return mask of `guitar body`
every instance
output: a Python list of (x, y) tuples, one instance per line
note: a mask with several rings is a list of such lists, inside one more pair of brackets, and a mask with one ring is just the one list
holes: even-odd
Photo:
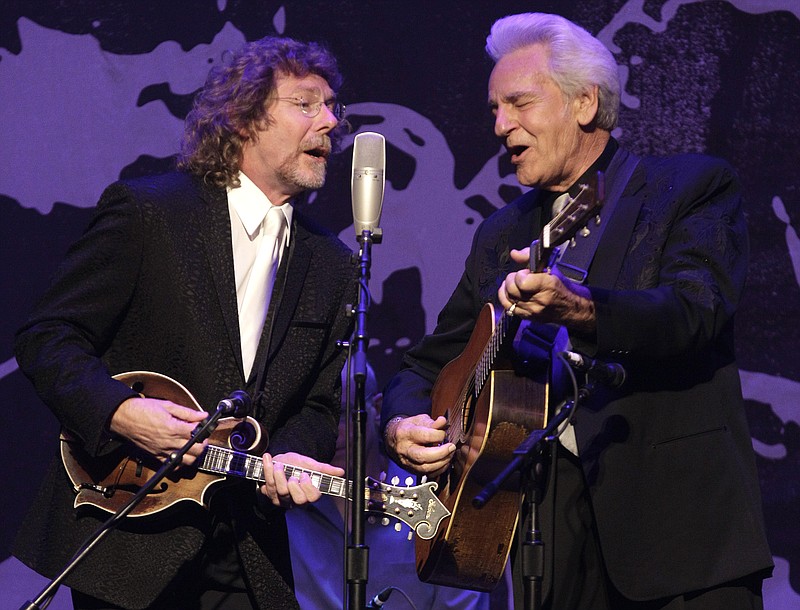
[[(90, 505), (108, 512), (115, 512), (125, 505), (162, 465), (156, 458), (127, 444), (104, 456), (91, 457), (81, 448), (81, 443), (64, 430), (60, 436), (62, 461), (76, 492), (74, 507)], [(129, 517), (140, 517), (160, 512), (185, 499), (205, 506), (214, 486), (225, 482), (226, 476), (190, 468), (181, 468), (168, 476), (129, 513)], [(175, 380), (155, 372), (137, 371), (124, 373), (114, 376), (143, 396), (171, 401), (182, 406), (202, 410), (188, 390)], [(243, 451), (260, 451), (266, 448), (266, 436), (257, 422), (250, 417), (243, 419), (223, 418), (209, 438), (209, 444)]]
[(452, 514), (450, 518), (431, 540), (416, 539), (417, 572), (422, 581), (443, 585), (485, 591), (493, 590), (502, 576), (514, 536), (522, 498), (518, 477), (511, 477), (482, 509), (474, 508), (471, 500), (513, 459), (513, 452), (532, 430), (543, 427), (546, 415), (547, 389), (546, 379), (538, 380), (517, 375), (513, 369), (510, 354), (511, 339), (502, 344), (496, 341), (499, 351), (477, 396), (474, 392), (476, 371), (481, 369), (481, 360), (497, 329), (494, 308), (490, 303), (483, 308), (466, 348), (459, 356), (443, 368), (432, 391), (432, 417), (445, 416), (449, 422), (448, 439), (456, 443), (457, 449), (450, 470), (439, 478), (437, 496)]

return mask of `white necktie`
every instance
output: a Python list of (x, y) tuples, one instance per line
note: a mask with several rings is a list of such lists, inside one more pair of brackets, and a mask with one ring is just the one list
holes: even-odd
[(249, 378), (268, 309), (275, 277), (279, 262), (280, 249), (283, 244), (283, 235), (286, 218), (281, 210), (273, 206), (269, 210), (262, 226), (263, 233), (249, 279), (239, 315), (242, 355), (245, 379)]

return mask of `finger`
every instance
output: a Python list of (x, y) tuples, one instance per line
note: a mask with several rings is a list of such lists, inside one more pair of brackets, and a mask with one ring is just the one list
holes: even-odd
[(437, 446), (444, 442), (446, 437), (446, 431), (440, 429), (417, 427), (419, 426), (404, 430), (399, 430), (397, 436), (399, 445), (405, 442), (417, 445), (426, 446), (432, 445)]
[(527, 247), (520, 250), (514, 249), (510, 249), (510, 256), (515, 262), (524, 264), (528, 264), (530, 260), (530, 247)]
[(294, 475), (287, 478), (287, 489), (286, 494), (282, 494), (280, 498), (282, 506), (289, 508), (292, 505), (297, 505), (305, 503), (305, 493), (300, 484), (300, 479)]
[(274, 487), (275, 489), (274, 477), (274, 473), (272, 457), (269, 453), (264, 453), (262, 458), (264, 482), (260, 489), (262, 493), (271, 499), (275, 500)]
[(410, 461), (419, 466), (424, 465), (441, 465), (449, 462), (456, 448), (453, 443), (447, 443), (442, 445), (433, 447), (428, 447), (417, 445), (412, 445), (406, 453)]
[(311, 468), (314, 470), (333, 476), (340, 477), (344, 476), (345, 472), (343, 468), (324, 463), (320, 463), (318, 467)]
[(288, 480), (284, 469), (283, 465), (277, 462), (273, 462), (272, 467), (274, 486), (274, 490), (278, 497), (289, 496)]
[(501, 286), (501, 290), (503, 290), (509, 305), (520, 300), (520, 291), (517, 282), (517, 276), (519, 272), (515, 272), (507, 275)]
[(504, 310), (508, 310), (511, 306), (513, 302), (509, 296), (504, 282), (500, 286), (498, 290), (498, 303)]
[(165, 401), (163, 404), (163, 408), (171, 415), (177, 419), (187, 422), (199, 422), (206, 418), (209, 414), (205, 411), (185, 407), (171, 402)]
[(303, 473), (293, 486), (290, 486), (290, 492), (293, 502), (298, 505), (310, 502), (315, 502), (321, 497), (321, 493), (317, 487), (315, 487), (311, 479), (307, 473)]
[(443, 430), (447, 428), (448, 422), (447, 418), (441, 415), (436, 418), (438, 419), (432, 421), (432, 428)]

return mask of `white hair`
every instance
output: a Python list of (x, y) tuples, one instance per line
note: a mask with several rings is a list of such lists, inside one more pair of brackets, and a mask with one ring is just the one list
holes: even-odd
[(581, 27), (558, 15), (539, 13), (524, 13), (501, 18), (494, 23), (486, 43), (486, 51), (495, 62), (508, 53), (536, 44), (545, 44), (550, 52), (550, 75), (565, 96), (570, 99), (596, 85), (599, 91), (598, 100), (597, 127), (611, 131), (617, 124), (620, 100), (620, 82), (617, 64), (611, 52), (598, 40)]

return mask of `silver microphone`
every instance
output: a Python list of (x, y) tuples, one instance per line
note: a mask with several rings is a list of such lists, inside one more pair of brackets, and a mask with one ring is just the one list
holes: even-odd
[(385, 179), (385, 139), (383, 135), (372, 132), (365, 132), (357, 135), (354, 141), (351, 187), (353, 216), (356, 238), (360, 239), (364, 231), (371, 232), (374, 243), (379, 243), (382, 236), (382, 230), (377, 226), (380, 220), (384, 193)]

